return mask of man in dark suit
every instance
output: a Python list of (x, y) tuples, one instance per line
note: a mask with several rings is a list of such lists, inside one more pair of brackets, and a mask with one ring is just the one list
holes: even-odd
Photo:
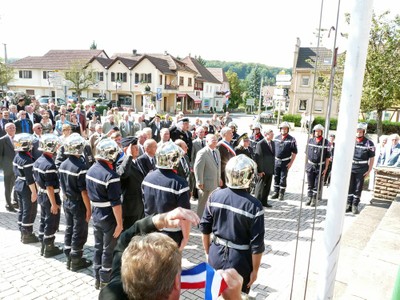
[(165, 127), (165, 126), (161, 120), (159, 115), (157, 113), (154, 118), (149, 124), (149, 125), (152, 130), (152, 138), (158, 142), (160, 141), (160, 133), (161, 129)]
[(120, 176), (121, 181), (122, 197), (123, 229), (126, 230), (130, 228), (134, 223), (144, 217), (144, 206), (142, 198), (141, 184), (144, 178), (144, 175), (138, 165), (137, 160), (139, 154), (138, 141), (137, 137), (129, 136), (121, 140), (121, 144), (125, 153), (123, 159), (117, 162), (117, 172)]
[(58, 114), (58, 112), (55, 108), (55, 104), (52, 102), (49, 103), (49, 108), (47, 112), (48, 112), (50, 120), (51, 120), (53, 125), (53, 130), (55, 126), (56, 119), (55, 119)]
[(192, 147), (192, 135), (189, 129), (190, 124), (189, 123), (189, 118), (184, 118), (180, 119), (178, 123), (177, 123), (175, 128), (173, 125), (171, 129), (170, 127), (170, 137), (173, 142), (177, 139), (181, 139), (187, 144), (188, 148), (188, 154), (189, 158), (191, 157)]
[(188, 158), (187, 153), (188, 148), (186, 144), (183, 140), (177, 139), (174, 143), (181, 148), (185, 154), (181, 157), (180, 162), (176, 173), (187, 181), (191, 190), (192, 190), (193, 181), (190, 179), (192, 171), (191, 172), (189, 156)]
[(33, 132), (33, 126), (32, 122), (28, 119), (26, 117), (26, 113), (24, 110), (20, 110), (18, 114), (18, 120), (17, 120), (14, 122), (16, 130), (16, 134), (23, 133), (27, 133), (32, 134)]
[[(6, 123), (5, 130), (7, 134), (0, 138), (0, 165), (3, 170), (4, 176), (4, 185), (6, 204), (6, 209), (11, 212), (16, 212), (14, 207), (18, 204), (13, 204), (11, 200), (11, 195), (15, 182), (15, 177), (13, 171), (13, 162), (15, 155), (14, 147), (12, 140), (14, 138), (16, 131), (16, 126), (12, 123)], [(16, 200), (14, 197), (14, 203)]]
[(275, 145), (273, 140), (274, 134), (272, 129), (266, 129), (264, 132), (265, 139), (263, 139), (257, 143), (255, 152), (254, 159), (257, 165), (258, 175), (255, 191), (255, 197), (261, 202), (263, 206), (268, 207), (272, 207), (268, 202), (268, 196), (270, 192), (271, 185), (274, 172), (275, 158)]
[(26, 118), (30, 120), (32, 123), (33, 124), (40, 123), (40, 122), (42, 118), (39, 114), (35, 113), (32, 106), (31, 105), (27, 105), (25, 108), (26, 112)]
[(155, 154), (157, 149), (157, 145), (156, 141), (152, 139), (149, 139), (144, 142), (143, 148), (144, 146), (144, 154), (140, 155), (137, 160), (140, 167), (145, 177), (150, 171), (152, 171), (156, 169), (155, 165), (156, 163), (155, 158)]

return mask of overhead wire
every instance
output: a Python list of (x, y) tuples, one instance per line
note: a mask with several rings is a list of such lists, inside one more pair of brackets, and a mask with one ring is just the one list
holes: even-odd
[[(325, 145), (325, 141), (327, 140), (329, 131), (330, 123), (331, 110), (333, 99), (334, 80), (337, 58), (337, 50), (336, 46), (340, 6), (340, 0), (338, 0), (337, 14), (336, 19), (336, 27), (331, 27), (329, 31), (329, 36), (332, 29), (334, 29), (335, 33), (332, 54), (331, 70), (329, 86), (329, 92), (328, 101), (325, 118), (325, 124), (324, 137), (322, 142), (321, 155), (319, 166), (319, 173), (316, 198), (313, 216), (312, 230), (308, 255), (307, 269), (305, 283), (303, 298), (306, 299), (307, 292), (312, 250), (315, 229), (315, 225), (318, 202), (321, 189), (321, 179)], [(292, 273), (292, 278), (290, 295), (290, 299), (292, 299), (293, 295), (298, 249), (300, 231), (302, 212), (302, 207), (304, 196), (304, 184), (306, 171), (303, 174), (303, 182), (301, 194), (300, 205), (297, 227), (297, 232), (295, 248), (295, 252)], [(310, 110), (314, 107), (315, 97), (315, 86), (317, 78), (318, 63), (320, 56), (320, 49), (321, 29), (324, 0), (321, 0), (320, 17), (319, 21), (318, 34), (317, 51), (314, 69), (314, 76)], [(308, 123), (308, 131), (305, 154), (308, 155), (309, 137), (312, 131), (312, 115), (310, 112)], [(305, 170), (307, 163), (307, 159), (305, 158), (304, 169)]]

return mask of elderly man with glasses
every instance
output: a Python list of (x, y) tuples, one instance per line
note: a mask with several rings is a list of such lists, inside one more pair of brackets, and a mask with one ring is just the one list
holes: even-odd
[(28, 119), (26, 117), (26, 113), (24, 110), (20, 110), (18, 114), (18, 121), (17, 119), (14, 123), (16, 128), (16, 134), (23, 133), (27, 133), (32, 134), (33, 132), (32, 128), (33, 126), (32, 122)]

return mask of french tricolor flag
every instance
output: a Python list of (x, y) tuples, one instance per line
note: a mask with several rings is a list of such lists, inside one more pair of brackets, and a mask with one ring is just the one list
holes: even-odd
[(230, 98), (231, 92), (229, 91), (227, 91), (224, 96), (227, 98)]
[(181, 289), (198, 289), (205, 288), (205, 300), (213, 300), (217, 299), (220, 294), (224, 291), (227, 285), (221, 275), (216, 272), (209, 264), (204, 262), (190, 269), (183, 270), (181, 274)]

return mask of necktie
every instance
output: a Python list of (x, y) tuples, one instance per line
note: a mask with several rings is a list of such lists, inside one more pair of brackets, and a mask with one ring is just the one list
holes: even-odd
[(187, 173), (188, 175), (188, 166), (185, 158), (183, 156), (181, 159), (183, 168), (186, 175)]
[(215, 150), (212, 151), (214, 159), (217, 165), (218, 165), (218, 160)]
[(270, 149), (272, 152), (272, 146), (270, 141), (267, 142)]
[(155, 165), (154, 158), (150, 158), (151, 164), (153, 169), (155, 169)]
[(201, 143), (202, 147), (206, 146), (205, 145), (204, 140), (202, 140)]

